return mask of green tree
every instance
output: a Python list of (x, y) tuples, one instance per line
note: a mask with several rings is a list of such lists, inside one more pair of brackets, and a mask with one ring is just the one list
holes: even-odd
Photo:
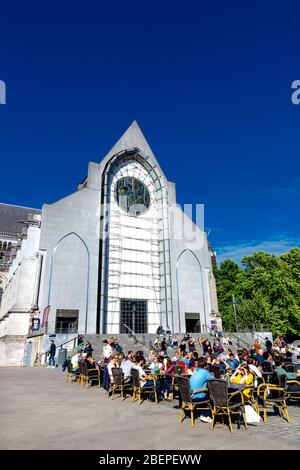
[(229, 260), (224, 261), (215, 272), (219, 304), (219, 309), (222, 315), (224, 330), (235, 331), (235, 325), (232, 305), (227, 304), (231, 301), (233, 293), (240, 304), (238, 308), (238, 323), (241, 328), (252, 328), (261, 329), (261, 324), (265, 328), (270, 328), (274, 335), (300, 335), (300, 248), (294, 247), (288, 252), (280, 256), (262, 252), (257, 252), (245, 257), (241, 261), (241, 268), (235, 263)]

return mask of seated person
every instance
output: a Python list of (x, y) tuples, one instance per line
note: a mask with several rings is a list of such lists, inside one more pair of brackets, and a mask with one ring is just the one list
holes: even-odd
[(198, 359), (198, 353), (199, 352), (195, 351), (194, 352), (189, 354), (189, 369), (194, 370), (195, 364), (195, 363)]
[(124, 380), (129, 381), (130, 381), (131, 377), (131, 370), (134, 364), (132, 363), (130, 359), (126, 358), (124, 353), (122, 351), (119, 355), (119, 360), (120, 366), (124, 375)]
[(113, 354), (109, 359), (109, 362), (107, 366), (108, 373), (109, 375), (110, 383), (113, 384), (114, 382), (112, 371), (112, 368), (118, 367), (118, 366), (115, 354), (114, 356)]
[(219, 356), (217, 357), (212, 360), (212, 364), (214, 365), (218, 365), (219, 366), (221, 370), (225, 371), (226, 369), (226, 361), (224, 357), (223, 356)]
[(161, 335), (165, 335), (165, 331), (162, 326), (161, 324), (157, 329), (156, 334), (160, 336)]
[(155, 373), (156, 374), (160, 374), (163, 367), (162, 361), (162, 357), (161, 356), (157, 356), (153, 359), (155, 360), (150, 364), (150, 368), (151, 372)]
[(171, 335), (172, 334), (170, 329), (168, 325), (166, 329), (166, 334), (169, 335)]
[(293, 372), (287, 372), (284, 367), (285, 364), (281, 356), (276, 356), (274, 359), (275, 366), (274, 371), (278, 373), (280, 375), (285, 375), (287, 376), (287, 380), (297, 380), (297, 373)]
[(178, 359), (178, 363), (181, 362), (183, 362), (188, 368), (190, 363), (190, 358), (189, 360), (187, 352), (183, 351), (181, 354), (181, 356), (179, 360)]
[(180, 353), (177, 351), (176, 350), (174, 357), (173, 356), (172, 361), (176, 366), (177, 364), (180, 359)]
[(79, 360), (81, 357), (81, 352), (77, 352), (71, 359), (72, 368), (74, 373), (78, 373), (79, 371)]
[(154, 360), (156, 355), (154, 350), (152, 348), (149, 352), (148, 361), (150, 363), (152, 363)]
[[(142, 366), (143, 366), (144, 362), (143, 359), (138, 356), (136, 356), (136, 361), (134, 365), (134, 369), (138, 370), (139, 374), (140, 382), (141, 387), (147, 387), (154, 386), (154, 381), (152, 376), (147, 375)], [(149, 397), (153, 402), (154, 398), (154, 395), (149, 395)]]
[(262, 348), (261, 348), (256, 351), (255, 350), (254, 357), (260, 362), (258, 363), (262, 364), (264, 360), (263, 355), (264, 352)]
[[(254, 378), (253, 374), (250, 370), (248, 364), (244, 363), (246, 364), (244, 364), (237, 368), (230, 378), (230, 382), (239, 384), (248, 385), (253, 384), (254, 380)], [(251, 390), (246, 388), (242, 390), (243, 395), (247, 398), (250, 398)]]
[(175, 367), (173, 363), (170, 358), (171, 357), (167, 357), (164, 359), (164, 363), (162, 371), (163, 376), (167, 376), (168, 377), (159, 378), (157, 381), (157, 389), (158, 393), (164, 393), (164, 397), (165, 399), (169, 399), (169, 395), (171, 388), (172, 381), (172, 377), (175, 373)]
[(229, 357), (226, 361), (227, 367), (227, 369), (236, 369), (239, 365), (239, 361), (236, 359), (235, 358), (233, 353), (231, 353), (230, 352)]
[[(215, 377), (207, 371), (205, 367), (207, 366), (205, 359), (202, 357), (197, 360), (195, 365), (195, 369), (190, 379), (190, 385), (192, 393), (192, 398), (193, 402), (201, 401), (207, 397), (207, 395), (205, 391), (196, 392), (194, 391), (203, 388), (207, 388), (207, 382)], [(202, 412), (201, 417), (201, 421), (207, 422), (211, 422), (211, 419), (206, 412)]]
[(88, 353), (87, 352), (86, 362), (88, 373), (89, 381), (90, 385), (95, 386), (99, 384), (100, 372), (99, 368), (97, 366), (96, 360), (92, 358), (92, 356)]

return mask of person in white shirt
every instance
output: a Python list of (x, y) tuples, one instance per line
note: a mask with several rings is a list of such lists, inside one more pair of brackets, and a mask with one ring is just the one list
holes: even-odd
[(112, 354), (112, 348), (106, 339), (105, 341), (104, 339), (103, 344), (103, 352), (102, 356), (104, 359), (104, 363), (108, 363), (110, 358)]
[(150, 365), (150, 370), (155, 373), (156, 373), (160, 372), (163, 366), (162, 362), (162, 358), (160, 356), (156, 356), (154, 359), (154, 360)]
[(109, 364), (108, 362), (107, 368), (110, 380), (111, 385), (112, 384), (114, 383), (112, 371), (112, 368), (118, 367), (117, 361), (115, 356), (111, 356), (109, 359)]
[(142, 387), (146, 385), (149, 386), (153, 385), (153, 380), (151, 376), (149, 378), (146, 373), (142, 368), (143, 360), (139, 358), (137, 358), (137, 361), (133, 368), (138, 370), (139, 371), (139, 375), (140, 381)]
[(81, 356), (81, 352), (79, 352), (75, 354), (71, 359), (71, 361), (73, 372), (76, 372), (79, 368), (79, 359)]

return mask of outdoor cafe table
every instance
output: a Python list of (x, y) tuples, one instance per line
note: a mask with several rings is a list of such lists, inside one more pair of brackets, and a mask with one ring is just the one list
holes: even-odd
[(234, 383), (228, 382), (228, 392), (231, 393), (235, 392), (236, 391), (241, 391), (245, 389), (250, 389), (255, 387), (253, 385), (243, 384)]

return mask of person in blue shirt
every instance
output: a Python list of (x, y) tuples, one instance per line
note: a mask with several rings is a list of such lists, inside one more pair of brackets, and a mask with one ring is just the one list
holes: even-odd
[(180, 359), (179, 358), (178, 362), (182, 362), (186, 364), (187, 366), (188, 367), (189, 367), (190, 361), (190, 359), (188, 357), (186, 352), (184, 352), (186, 351), (182, 352)]
[(192, 392), (192, 399), (196, 401), (198, 399), (202, 399), (206, 397), (206, 393), (204, 392), (198, 392), (194, 393), (193, 391), (201, 388), (207, 388), (207, 381), (208, 381), (214, 378), (214, 376), (205, 369), (206, 365), (206, 362), (204, 358), (201, 358), (197, 360), (195, 365), (195, 369), (190, 379), (190, 385)]
[(235, 369), (239, 366), (239, 362), (238, 360), (234, 358), (234, 354), (230, 354), (229, 357), (230, 358), (226, 360), (226, 362), (230, 369)]
[[(200, 401), (207, 396), (206, 392), (193, 392), (196, 390), (202, 388), (207, 388), (207, 382), (215, 377), (205, 369), (206, 365), (206, 362), (204, 358), (201, 358), (196, 361), (196, 366), (193, 374), (190, 379), (190, 385), (192, 393), (192, 400), (195, 402)], [(204, 422), (210, 423), (212, 421), (210, 417), (206, 411), (202, 411), (200, 419)]]

